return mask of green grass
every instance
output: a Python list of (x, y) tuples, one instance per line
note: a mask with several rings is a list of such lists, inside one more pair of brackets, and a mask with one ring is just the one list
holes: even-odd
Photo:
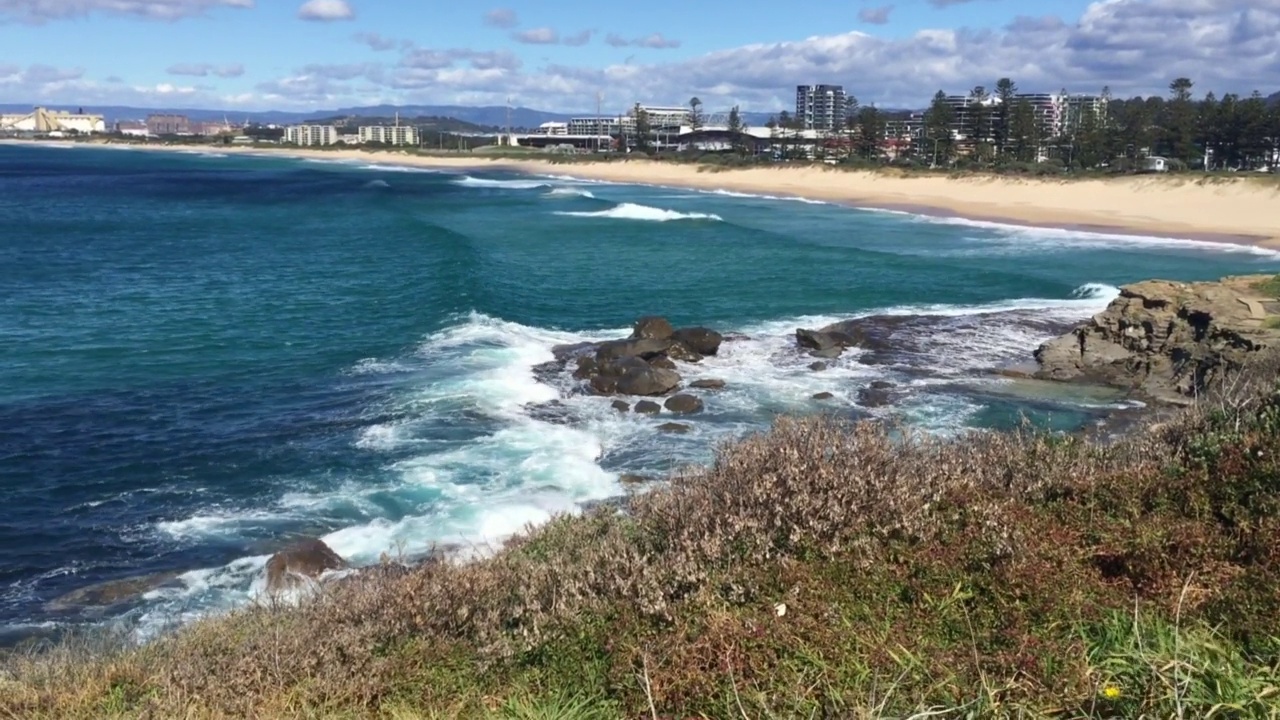
[(1253, 286), (1255, 290), (1267, 296), (1280, 299), (1280, 275), (1276, 275), (1269, 279), (1258, 283)]
[(781, 420), (772, 431), (721, 449), (714, 464), (631, 500), (627, 515), (605, 509), (553, 521), (514, 540), (493, 557), (465, 564), (429, 563), (402, 573), (365, 572), (295, 608), (268, 604), (195, 624), (148, 645), (70, 642), (0, 658), (0, 718), (229, 717), (332, 718), (641, 718), (1280, 717), (1280, 547), (1280, 399), (1273, 357), (1180, 418), (1106, 446), (1025, 430), (941, 440), (826, 419)]

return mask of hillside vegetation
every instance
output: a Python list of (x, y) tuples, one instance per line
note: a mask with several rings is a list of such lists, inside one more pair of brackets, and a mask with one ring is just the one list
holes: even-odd
[(0, 717), (29, 718), (436, 718), (646, 718), (1275, 717), (1280, 714), (1280, 404), (1275, 357), (1265, 356), (1196, 407), (1108, 446), (1040, 432), (978, 433), (946, 441), (872, 424), (850, 426), (833, 419), (781, 419), (772, 430), (720, 450), (713, 466), (674, 477), (669, 486), (630, 498), (626, 513), (604, 507), (531, 530), (488, 559), (466, 564), (439, 561), (407, 569), (389, 563), (333, 584), (298, 608), (265, 605), (196, 624), (143, 647), (74, 641), (9, 656), (0, 669)]

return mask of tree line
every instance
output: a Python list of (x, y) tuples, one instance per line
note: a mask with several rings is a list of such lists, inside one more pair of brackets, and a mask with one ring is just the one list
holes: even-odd
[[(995, 104), (983, 86), (973, 88), (958, 119), (955, 107), (940, 90), (924, 114), (923, 151), (936, 164), (948, 164), (962, 154), (980, 164), (1053, 160), (1070, 167), (1088, 169), (1106, 166), (1129, 166), (1147, 155), (1164, 157), (1183, 167), (1210, 170), (1265, 168), (1275, 163), (1280, 144), (1280, 94), (1267, 100), (1257, 90), (1245, 97), (1230, 92), (1220, 98), (1211, 92), (1196, 100), (1191, 79), (1179, 77), (1170, 83), (1168, 95), (1112, 99), (1110, 90), (1103, 87), (1096, 104), (1088, 101), (1067, 102), (1060, 133), (1048, 133), (1027, 98), (1018, 98), (1017, 85), (1005, 77), (995, 85)], [(956, 139), (957, 126), (967, 139)]]
[[(1265, 168), (1276, 163), (1280, 144), (1280, 93), (1266, 99), (1257, 90), (1246, 97), (1231, 93), (1219, 97), (1211, 92), (1196, 100), (1191, 79), (1179, 78), (1170, 83), (1168, 95), (1114, 99), (1107, 87), (1094, 100), (1077, 96), (1065, 104), (1065, 116), (1057, 123), (1050, 123), (1040, 107), (1021, 94), (1014, 80), (1001, 77), (990, 91), (984, 85), (971, 89), (961, 107), (939, 89), (921, 119), (909, 113), (888, 113), (848, 97), (845, 127), (828, 137), (828, 144), (837, 140), (841, 154), (870, 161), (883, 161), (888, 140), (900, 141), (895, 154), (898, 159), (942, 166), (960, 162), (980, 166), (1047, 162), (1080, 169), (1133, 167), (1145, 156), (1169, 158), (1175, 166), (1212, 170)], [(794, 145), (787, 132), (803, 130), (803, 120), (783, 111), (766, 124), (777, 136), (782, 154), (794, 154)]]

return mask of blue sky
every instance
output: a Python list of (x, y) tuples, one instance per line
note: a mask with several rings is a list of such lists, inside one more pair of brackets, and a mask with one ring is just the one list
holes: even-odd
[(645, 0), (641, 3), (592, 0), (496, 0), (490, 4), (422, 0), (0, 0), (0, 103), (101, 104), (260, 109), (323, 109), (360, 103), (503, 104), (509, 96), (518, 105), (565, 111), (592, 110), (598, 92), (610, 111), (636, 103), (682, 103), (696, 94), (714, 108), (739, 103), (744, 109), (773, 111), (789, 104), (796, 83), (839, 82), (866, 103), (921, 107), (938, 88), (956, 93), (1009, 75), (1025, 90), (1097, 91), (1106, 84), (1120, 95), (1163, 91), (1172, 77), (1188, 75), (1201, 91), (1280, 91), (1280, 0), (723, 0)]

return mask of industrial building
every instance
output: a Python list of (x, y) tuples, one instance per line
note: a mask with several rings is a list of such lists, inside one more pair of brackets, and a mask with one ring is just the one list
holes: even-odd
[(329, 125), (295, 125), (286, 128), (284, 139), (286, 143), (306, 146), (327, 145), (337, 144), (338, 138), (338, 132), (335, 126)]
[(396, 125), (394, 126), (362, 126), (358, 128), (358, 142), (363, 143), (380, 143), (397, 146), (404, 145), (418, 145), (417, 129), (413, 127)]
[(796, 98), (795, 118), (801, 129), (831, 132), (842, 130), (846, 123), (848, 99), (842, 85), (797, 85)]
[(0, 114), (0, 132), (9, 133), (35, 133), (56, 135), (69, 134), (89, 134), (105, 132), (105, 118), (101, 115), (89, 114), (80, 109), (74, 113), (62, 111), (53, 111), (37, 106), (31, 113), (21, 114)]
[(146, 125), (149, 134), (154, 136), (175, 135), (188, 135), (192, 134), (190, 119), (186, 115), (163, 113), (154, 113), (148, 115), (146, 119)]

